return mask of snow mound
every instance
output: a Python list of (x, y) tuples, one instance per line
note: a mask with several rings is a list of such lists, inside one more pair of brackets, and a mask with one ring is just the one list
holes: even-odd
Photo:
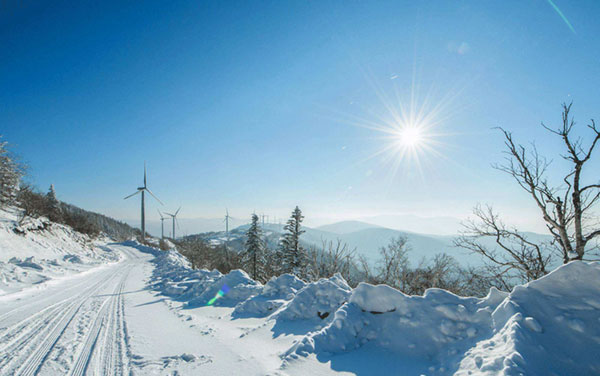
[(373, 286), (362, 282), (353, 292), (348, 302), (337, 311), (331, 323), (320, 331), (308, 335), (288, 352), (288, 356), (294, 354), (305, 356), (311, 353), (339, 353), (354, 350), (368, 343), (373, 347), (391, 352), (413, 367), (418, 363), (424, 371), (432, 371), (428, 368), (434, 366), (435, 370), (448, 369), (449, 363), (470, 348), (477, 339), (490, 334), (492, 325), (490, 301), (483, 299), (459, 297), (444, 290), (436, 289), (428, 289), (423, 296), (409, 296), (386, 285)]
[(305, 282), (290, 274), (283, 274), (283, 275), (271, 278), (264, 287), (261, 293), (246, 300), (237, 305), (232, 313), (232, 317), (236, 318), (247, 317), (264, 317), (274, 312), (293, 298), (299, 290), (306, 286)]
[(195, 307), (208, 305), (210, 300), (216, 297), (219, 292), (223, 292), (223, 296), (214, 301), (213, 305), (218, 306), (232, 307), (249, 298), (260, 293), (263, 288), (262, 284), (250, 278), (247, 273), (242, 270), (237, 269), (230, 272), (228, 274), (209, 279), (203, 283), (199, 283), (195, 286), (201, 287), (201, 292), (189, 300), (186, 307)]
[(543, 278), (523, 286), (516, 287), (507, 299), (502, 302), (492, 315), (495, 332), (492, 337), (475, 345), (462, 360), (456, 375), (504, 375), (529, 374), (552, 375), (585, 375), (600, 374), (600, 283), (600, 263), (588, 263), (575, 261), (561, 267)]
[(352, 291), (345, 280), (344, 280), (339, 273), (330, 278), (321, 280), (308, 284), (299, 291), (295, 296), (277, 315), (277, 320), (288, 320), (311, 319), (319, 318), (324, 319), (328, 317), (332, 314), (343, 304), (347, 301)]
[(199, 270), (191, 269), (189, 261), (182, 255), (174, 249), (163, 251), (149, 247), (142, 246), (136, 243), (135, 247), (145, 252), (155, 255), (153, 262), (155, 266), (152, 277), (152, 288), (159, 291), (164, 295), (183, 301), (188, 300), (198, 295), (211, 283), (223, 275), (217, 271)]
[[(313, 353), (319, 356), (330, 357), (364, 348), (376, 354), (392, 354), (400, 372), (446, 375), (583, 375), (600, 374), (600, 297), (600, 263), (571, 262), (541, 279), (515, 288), (509, 295), (493, 288), (484, 299), (459, 297), (441, 289), (428, 289), (423, 296), (408, 296), (386, 285), (375, 286), (364, 283), (359, 284), (350, 297), (348, 302), (335, 312), (333, 320), (321, 330), (308, 334), (284, 354), (287, 361)], [(372, 354), (368, 361), (373, 363)]]

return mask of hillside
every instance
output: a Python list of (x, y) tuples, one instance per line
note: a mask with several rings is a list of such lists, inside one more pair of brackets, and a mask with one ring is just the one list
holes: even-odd
[(110, 239), (105, 238), (94, 240), (88, 236), (75, 231), (71, 227), (52, 222), (45, 218), (27, 218), (22, 223), (18, 223), (18, 210), (12, 208), (0, 209), (0, 295), (17, 291), (32, 285), (38, 285), (49, 280), (63, 278), (85, 271), (103, 264), (115, 262), (119, 260), (118, 256), (111, 252), (107, 252), (101, 245)]
[[(380, 248), (390, 243), (392, 239), (402, 236), (406, 237), (410, 246), (409, 258), (414, 263), (418, 263), (424, 257), (429, 258), (438, 253), (444, 252), (450, 254), (458, 260), (465, 263), (476, 263), (478, 258), (452, 246), (452, 237), (421, 234), (396, 230), (380, 227), (357, 221), (337, 223), (317, 228), (303, 227), (305, 233), (300, 237), (305, 247), (322, 247), (323, 242), (335, 242), (340, 241), (347, 244), (350, 249), (356, 249), (357, 255), (363, 255), (373, 263), (378, 259)], [(272, 248), (276, 248), (283, 230), (281, 226), (273, 224), (265, 224), (264, 229), (266, 234), (268, 246)], [(244, 243), (245, 235), (248, 225), (244, 225), (233, 229), (230, 233), (230, 248), (241, 250)], [(225, 233), (222, 231), (197, 234), (191, 237), (198, 237), (216, 245), (225, 242)], [(327, 231), (326, 228), (338, 232)]]
[(318, 230), (336, 234), (346, 234), (358, 231), (378, 227), (382, 227), (380, 226), (364, 222), (351, 220), (353, 221), (343, 221), (325, 225), (316, 227), (315, 229)]

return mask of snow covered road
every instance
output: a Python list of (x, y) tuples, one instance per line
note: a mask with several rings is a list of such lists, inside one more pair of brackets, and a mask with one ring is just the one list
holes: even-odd
[[(169, 342), (179, 342), (173, 349), (193, 351), (194, 341), (189, 342), (189, 328), (163, 304), (156, 306), (157, 298), (149, 291), (145, 290), (145, 281), (152, 266), (147, 262), (154, 257), (140, 252), (134, 248), (114, 244), (108, 246), (114, 251), (122, 253), (125, 257), (121, 262), (102, 266), (69, 278), (39, 287), (35, 286), (27, 290), (0, 298), (0, 374), (5, 375), (73, 375), (94, 374), (109, 375), (159, 373), (180, 361), (197, 365), (207, 358), (186, 353), (178, 355), (169, 354)], [(165, 329), (168, 333), (156, 332), (157, 326)], [(132, 348), (146, 352), (134, 355)], [(185, 333), (176, 333), (178, 328)], [(130, 338), (136, 339), (132, 345)], [(181, 342), (182, 337), (188, 341)]]
[(39, 288), (33, 287), (19, 293), (2, 297), (0, 309), (0, 370), (2, 374), (28, 375), (43, 374), (62, 374), (81, 375), (92, 370), (102, 374), (126, 374), (129, 366), (127, 334), (124, 312), (125, 300), (123, 294), (127, 287), (132, 269), (137, 268), (144, 259), (139, 253), (131, 249), (123, 248), (119, 250), (127, 257), (121, 262), (102, 266), (84, 273)]

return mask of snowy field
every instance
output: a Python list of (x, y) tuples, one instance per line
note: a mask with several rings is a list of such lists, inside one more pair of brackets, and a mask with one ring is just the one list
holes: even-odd
[(0, 300), (0, 375), (101, 375), (122, 374), (145, 375), (346, 375), (593, 375), (600, 372), (600, 263), (573, 262), (529, 285), (517, 287), (510, 295), (493, 289), (485, 299), (459, 297), (440, 289), (430, 289), (422, 296), (407, 296), (387, 286), (360, 285), (352, 290), (339, 275), (308, 284), (288, 274), (262, 285), (240, 270), (223, 275), (217, 271), (191, 270), (186, 260), (175, 251), (163, 252), (134, 243), (93, 242), (63, 226), (34, 223), (22, 232), (14, 231), (14, 218), (4, 212), (0, 240), (0, 269), (3, 273)]

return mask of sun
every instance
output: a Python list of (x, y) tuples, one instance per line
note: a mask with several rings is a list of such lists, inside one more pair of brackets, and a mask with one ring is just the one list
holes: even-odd
[(402, 128), (398, 130), (397, 139), (398, 146), (403, 147), (416, 148), (420, 146), (423, 142), (425, 138), (423, 132), (423, 130), (419, 127), (414, 125), (410, 125)]

